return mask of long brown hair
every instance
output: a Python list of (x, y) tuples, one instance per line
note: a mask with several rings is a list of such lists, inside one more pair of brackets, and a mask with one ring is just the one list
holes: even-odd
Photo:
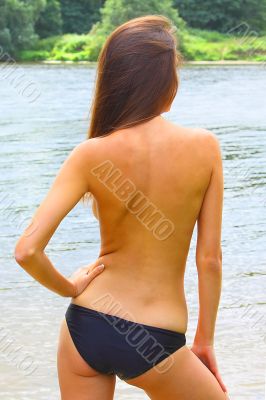
[[(98, 64), (94, 96), (91, 108), (91, 119), (88, 134), (88, 139), (96, 137), (106, 136), (116, 130), (127, 128), (149, 120), (165, 111), (171, 104), (176, 94), (178, 87), (178, 79), (177, 70), (183, 58), (177, 49), (178, 42), (175, 33), (177, 29), (170, 19), (162, 15), (147, 15), (132, 19), (117, 27), (108, 37), (98, 57)], [(83, 204), (92, 199), (91, 193), (87, 192), (82, 198)]]
[(177, 39), (175, 33), (177, 29), (170, 19), (162, 15), (146, 15), (129, 20), (116, 28), (107, 38), (98, 58), (98, 64), (94, 96), (91, 108), (91, 119), (88, 134), (88, 138), (104, 136), (117, 130), (133, 126), (149, 120), (165, 111), (171, 104), (177, 92), (178, 84), (177, 68), (181, 60), (181, 56), (177, 49)]

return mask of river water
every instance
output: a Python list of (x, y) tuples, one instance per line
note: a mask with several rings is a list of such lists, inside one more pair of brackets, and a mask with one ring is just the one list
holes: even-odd
[[(45, 195), (61, 164), (75, 145), (84, 140), (88, 123), (88, 113), (95, 79), (95, 66), (79, 65), (28, 65), (13, 66), (9, 71), (0, 65), (0, 97), (1, 101), (0, 136), (0, 227), (0, 305), (0, 398), (4, 400), (50, 400), (59, 399), (59, 395), (56, 371), (56, 350), (59, 326), (69, 301), (54, 294), (33, 281), (16, 263), (13, 257), (13, 250), (16, 241)], [(181, 71), (179, 91), (171, 110), (163, 116), (179, 124), (203, 127), (213, 131), (219, 138), (223, 155), (225, 188), (223, 222), (223, 291), (217, 324), (216, 343), (216, 353), (222, 375), (233, 400), (264, 400), (266, 330), (265, 295), (266, 259), (265, 255), (266, 207), (265, 187), (266, 177), (266, 68), (262, 66), (189, 66)], [(97, 257), (99, 248), (99, 236), (98, 225), (89, 208), (78, 204), (62, 222), (47, 247), (47, 254), (58, 269), (67, 276), (79, 266), (89, 264)], [(186, 273), (186, 291), (189, 310), (188, 344), (192, 343), (197, 317), (197, 280), (195, 264), (195, 235), (194, 231)], [(148, 398), (144, 393), (118, 380), (114, 399), (123, 400), (131, 399), (139, 400)]]

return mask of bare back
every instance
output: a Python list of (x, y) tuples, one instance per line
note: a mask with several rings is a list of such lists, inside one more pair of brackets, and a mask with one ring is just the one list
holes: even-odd
[(115, 132), (107, 137), (91, 139), (94, 150), (89, 162), (90, 174), (90, 188), (94, 198), (94, 213), (99, 218), (101, 233), (101, 246), (98, 260), (105, 264), (105, 271), (93, 281), (81, 295), (73, 299), (74, 303), (126, 318), (131, 320), (182, 332), (186, 332), (187, 322), (187, 312), (183, 282), (187, 256), (194, 227), (200, 212), (212, 172), (213, 158), (209, 139), (210, 135), (207, 131), (185, 128), (172, 124), (159, 116), (145, 124)]

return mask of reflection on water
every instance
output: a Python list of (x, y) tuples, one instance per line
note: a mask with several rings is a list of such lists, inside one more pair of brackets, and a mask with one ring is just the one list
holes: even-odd
[[(56, 349), (59, 326), (69, 301), (61, 298), (41, 287), (30, 279), (16, 264), (12, 254), (15, 242), (46, 193), (59, 167), (71, 149), (85, 137), (96, 68), (84, 66), (66, 66), (24, 65), (24, 70), (29, 78), (37, 83), (41, 90), (41, 96), (36, 103), (30, 104), (4, 79), (0, 85), (1, 108), (0, 133), (1, 146), (0, 153), (0, 221), (1, 225), (0, 284), (1, 315), (0, 326), (0, 385), (1, 399), (50, 400), (58, 398), (58, 389), (56, 371)], [(179, 124), (204, 127), (215, 132), (219, 138), (223, 154), (225, 190), (222, 245), (223, 249), (224, 281), (220, 312), (217, 324), (216, 347), (220, 368), (233, 400), (245, 399), (252, 400), (263, 399), (263, 385), (265, 364), (263, 355), (266, 343), (265, 322), (265, 247), (265, 212), (266, 138), (265, 95), (266, 69), (258, 66), (232, 67), (193, 67), (182, 69), (180, 89), (170, 112), (163, 115)], [(98, 255), (99, 235), (97, 222), (88, 208), (78, 205), (61, 224), (47, 248), (47, 252), (52, 261), (66, 276), (78, 267), (90, 263)], [(194, 231), (186, 276), (186, 290), (190, 316), (188, 332), (188, 344), (192, 342), (197, 316), (197, 289), (195, 260), (195, 235)], [(141, 391), (126, 385), (118, 380), (115, 398), (122, 400), (147, 398)]]

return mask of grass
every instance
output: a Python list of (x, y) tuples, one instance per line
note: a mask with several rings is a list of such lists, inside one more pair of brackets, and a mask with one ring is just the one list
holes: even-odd
[(215, 61), (232, 60), (255, 61), (266, 61), (266, 37), (259, 37), (247, 35), (243, 37), (227, 35), (216, 32), (204, 31), (191, 29), (185, 34), (184, 41), (184, 55), (187, 60), (200, 61)]
[[(222, 34), (218, 32), (193, 29), (188, 29), (183, 35), (182, 52), (186, 61), (215, 61), (232, 60), (255, 61), (266, 61), (266, 36), (259, 37), (246, 35), (241, 37)], [(101, 48), (105, 40), (105, 36), (95, 36), (91, 34), (84, 35), (72, 34), (65, 35), (39, 40), (32, 49), (21, 51), (18, 56), (18, 60), (23, 61), (36, 61), (45, 60), (68, 61), (96, 61)]]

